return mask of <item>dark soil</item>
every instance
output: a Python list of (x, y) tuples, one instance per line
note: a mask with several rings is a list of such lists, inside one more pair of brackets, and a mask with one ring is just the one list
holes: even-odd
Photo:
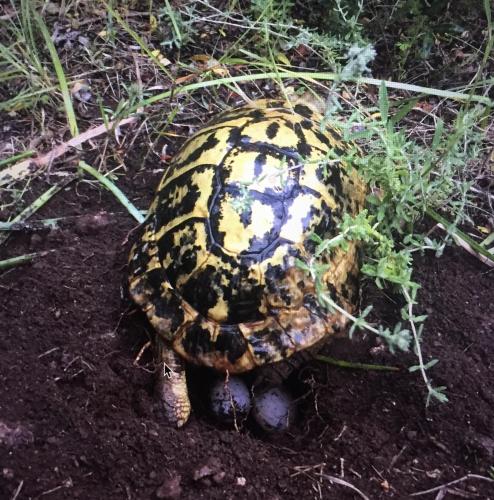
[[(348, 370), (314, 361), (301, 370), (296, 390), (303, 395), (298, 420), (291, 432), (281, 436), (262, 436), (248, 425), (239, 432), (219, 427), (198, 405), (188, 424), (180, 430), (169, 427), (153, 397), (153, 378), (144, 355), (139, 364), (133, 362), (146, 340), (148, 327), (141, 315), (120, 297), (129, 245), (125, 242), (135, 223), (110, 194), (86, 183), (78, 183), (61, 192), (40, 213), (40, 218), (67, 216), (60, 229), (44, 232), (24, 233), (11, 237), (0, 258), (36, 251), (53, 250), (32, 264), (10, 270), (0, 275), (0, 498), (130, 498), (298, 498), (355, 499), (361, 497), (347, 485), (336, 484), (330, 476), (344, 480), (372, 498), (407, 498), (411, 493), (431, 488), (471, 473), (487, 476), (494, 461), (494, 272), (458, 248), (449, 248), (440, 260), (431, 255), (417, 257), (417, 277), (422, 284), (421, 311), (428, 314), (424, 344), (425, 359), (439, 358), (441, 362), (429, 371), (435, 385), (446, 385), (450, 402), (424, 407), (425, 388), (418, 373), (388, 373)], [(370, 340), (335, 340), (324, 352), (339, 359), (406, 366), (415, 363), (413, 356), (392, 357)], [(471, 479), (454, 485), (444, 498), (494, 499), (494, 485), (484, 480)], [(158, 175), (129, 174), (123, 188), (140, 207), (147, 206)], [(397, 319), (396, 305), (381, 291), (367, 293), (382, 318)], [(201, 400), (197, 385), (192, 380), (191, 391), (196, 400)], [(437, 491), (417, 498), (435, 499)]]

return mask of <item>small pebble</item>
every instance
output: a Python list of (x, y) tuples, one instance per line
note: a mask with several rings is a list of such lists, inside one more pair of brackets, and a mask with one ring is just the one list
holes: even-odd
[(207, 462), (207, 463), (195, 469), (193, 473), (193, 480), (198, 481), (202, 480), (203, 484), (205, 479), (212, 477), (214, 481), (216, 475), (220, 482), (223, 479), (224, 475), (221, 462), (215, 457), (210, 457)]
[(14, 473), (13, 469), (12, 469), (5, 467), (2, 470), (2, 476), (6, 479), (13, 479), (15, 474)]
[(198, 481), (214, 474), (214, 471), (207, 465), (205, 465), (195, 470), (193, 474), (193, 479), (194, 481)]
[(222, 380), (218, 380), (213, 386), (210, 399), (211, 409), (214, 415), (220, 420), (225, 423), (234, 423), (234, 421), (240, 422), (246, 418), (250, 411), (251, 407), (251, 400), (249, 391), (243, 380), (238, 377), (230, 377), (228, 381)]
[(106, 228), (110, 224), (111, 220), (109, 215), (105, 212), (101, 212), (94, 214), (87, 214), (80, 217), (76, 220), (75, 225), (75, 232), (81, 236), (86, 235), (95, 234)]
[(256, 421), (264, 430), (269, 432), (274, 431), (284, 431), (288, 429), (293, 419), (293, 402), (291, 397), (285, 390), (280, 387), (273, 387), (255, 395), (254, 399), (253, 416)]

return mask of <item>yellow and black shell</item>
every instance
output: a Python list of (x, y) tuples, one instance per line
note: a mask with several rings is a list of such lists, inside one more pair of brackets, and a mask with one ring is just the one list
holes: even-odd
[[(347, 148), (338, 131), (321, 129), (319, 116), (303, 103), (294, 106), (278, 101), (257, 101), (250, 105), (221, 114), (190, 138), (175, 156), (160, 183), (140, 239), (131, 252), (129, 288), (132, 297), (143, 309), (159, 335), (186, 360), (233, 373), (249, 370), (265, 363), (279, 361), (342, 329), (347, 321), (340, 313), (330, 313), (318, 304), (313, 280), (297, 266), (296, 259), (305, 260), (313, 245), (310, 235), (333, 236), (344, 213), (355, 214), (361, 210), (365, 194), (363, 183), (355, 171), (339, 160)], [(352, 312), (356, 299), (358, 264), (356, 244), (351, 243), (345, 251), (337, 250), (330, 256), (324, 280), (333, 298), (347, 310)]]

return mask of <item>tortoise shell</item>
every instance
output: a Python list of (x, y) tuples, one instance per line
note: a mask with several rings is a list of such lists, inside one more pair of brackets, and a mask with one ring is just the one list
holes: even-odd
[[(132, 298), (146, 313), (157, 333), (180, 355), (188, 361), (233, 373), (245, 372), (262, 364), (281, 360), (342, 329), (347, 321), (342, 314), (327, 311), (317, 302), (314, 281), (296, 265), (296, 259), (306, 260), (315, 246), (310, 237), (314, 233), (324, 237), (333, 237), (343, 213), (356, 214), (362, 208), (365, 192), (364, 185), (356, 172), (339, 160), (347, 148), (338, 130), (322, 130), (319, 116), (306, 105), (292, 105), (278, 101), (257, 101), (250, 105), (221, 114), (187, 140), (174, 158), (163, 176), (143, 227), (142, 237), (131, 251), (129, 288)], [(329, 266), (323, 280), (332, 296), (342, 307), (351, 312), (356, 300), (358, 264), (356, 244), (350, 243), (347, 249), (334, 251), (327, 259)]]

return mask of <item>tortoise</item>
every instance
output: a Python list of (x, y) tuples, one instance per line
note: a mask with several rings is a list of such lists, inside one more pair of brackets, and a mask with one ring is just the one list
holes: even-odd
[[(325, 309), (318, 303), (314, 280), (297, 265), (297, 259), (306, 260), (314, 248), (312, 234), (333, 237), (344, 213), (356, 215), (363, 207), (366, 187), (354, 168), (339, 160), (349, 147), (338, 130), (322, 128), (320, 115), (307, 104), (270, 100), (260, 100), (220, 114), (189, 138), (174, 157), (162, 178), (142, 229), (142, 235), (131, 251), (129, 262), (129, 289), (131, 297), (145, 312), (156, 333), (156, 355), (161, 367), (157, 387), (167, 418), (179, 428), (188, 420), (191, 409), (186, 383), (185, 362), (206, 366), (227, 374), (239, 374), (269, 363), (279, 362), (343, 330), (347, 321), (343, 314)], [(329, 266), (322, 280), (333, 298), (347, 311), (354, 311), (358, 289), (358, 247), (352, 241), (345, 250), (337, 249), (326, 259)]]

